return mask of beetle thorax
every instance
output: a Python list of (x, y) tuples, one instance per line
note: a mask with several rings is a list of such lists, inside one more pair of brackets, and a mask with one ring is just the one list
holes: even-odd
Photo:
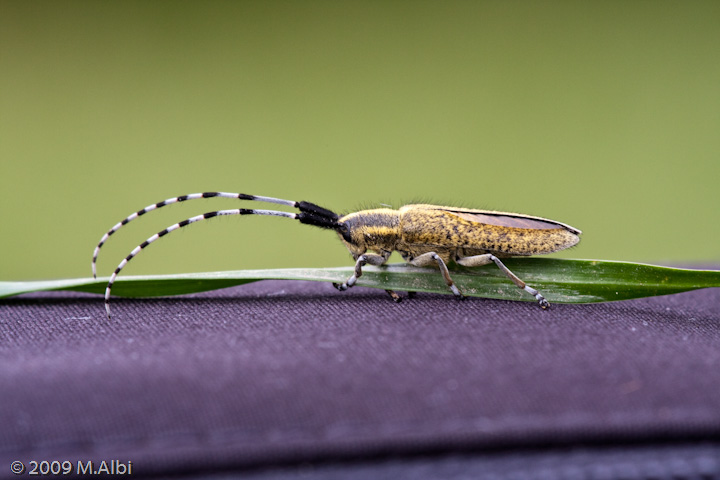
[(340, 238), (351, 253), (356, 256), (364, 253), (368, 250), (379, 252), (384, 251), (393, 251), (400, 238), (400, 215), (397, 210), (387, 209), (373, 209), (351, 213), (340, 218), (338, 222), (345, 226), (344, 230), (339, 231)]

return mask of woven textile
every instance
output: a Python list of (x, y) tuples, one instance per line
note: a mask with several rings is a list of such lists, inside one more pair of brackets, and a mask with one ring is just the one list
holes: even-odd
[(512, 478), (537, 478), (538, 472), (582, 472), (588, 478), (641, 478), (646, 471), (675, 472), (675, 479), (699, 472), (709, 478), (720, 475), (720, 288), (656, 298), (594, 305), (556, 305), (544, 312), (537, 304), (422, 294), (396, 305), (382, 291), (357, 288), (342, 293), (323, 283), (266, 281), (214, 292), (164, 299), (113, 299), (113, 320), (106, 320), (101, 296), (62, 292), (29, 294), (0, 301), (0, 476), (8, 476), (11, 460), (132, 461), (134, 475), (246, 473), (251, 478), (294, 478), (311, 470), (319, 478), (465, 478), (516, 472)]

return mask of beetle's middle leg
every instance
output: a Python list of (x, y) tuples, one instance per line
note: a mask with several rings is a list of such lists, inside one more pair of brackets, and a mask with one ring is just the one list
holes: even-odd
[[(353, 286), (354, 286), (357, 280), (362, 274), (362, 267), (368, 264), (375, 266), (380, 266), (386, 263), (392, 252), (388, 251), (383, 251), (382, 254), (367, 253), (358, 256), (356, 262), (354, 274), (343, 283), (341, 284), (333, 283), (334, 287), (341, 291), (344, 291)], [(395, 302), (400, 302), (401, 298), (397, 293), (391, 290), (385, 290)]]
[(456, 285), (450, 276), (448, 269), (445, 262), (442, 259), (436, 252), (428, 252), (410, 259), (406, 258), (406, 261), (412, 265), (421, 267), (430, 266), (436, 263), (439, 267), (443, 277), (447, 285), (456, 297), (465, 298)]
[(541, 307), (544, 309), (550, 306), (549, 302), (535, 289), (529, 286), (506, 267), (498, 257), (488, 253), (479, 255), (459, 258), (455, 261), (460, 265), (468, 267), (473, 267), (485, 265), (494, 262), (497, 266), (517, 287), (526, 291), (535, 297)]

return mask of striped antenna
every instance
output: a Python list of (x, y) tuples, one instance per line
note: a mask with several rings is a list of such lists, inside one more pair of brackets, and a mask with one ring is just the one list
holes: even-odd
[(265, 197), (239, 193), (217, 192), (205, 192), (186, 195), (170, 198), (148, 206), (130, 215), (115, 225), (102, 236), (94, 251), (92, 261), (92, 270), (93, 278), (97, 278), (96, 262), (101, 248), (113, 234), (126, 224), (151, 211), (176, 203), (192, 200), (217, 197), (256, 201), (285, 205), (293, 207), (297, 207), (297, 202), (290, 201), (271, 197)]
[(112, 287), (116, 278), (124, 267), (128, 264), (130, 260), (136, 256), (149, 245), (172, 231), (177, 230), (190, 224), (216, 217), (217, 216), (242, 215), (264, 215), (284, 217), (293, 219), (297, 219), (299, 214), (269, 210), (243, 209), (234, 209), (230, 210), (222, 210), (210, 212), (201, 215), (195, 216), (172, 225), (150, 237), (141, 244), (134, 248), (128, 256), (121, 261), (111, 276), (105, 291), (105, 307), (108, 319), (110, 319), (110, 308), (109, 303)]
[(110, 319), (110, 312), (109, 301), (113, 284), (121, 271), (129, 262), (133, 258), (149, 245), (171, 232), (191, 224), (219, 216), (242, 215), (259, 215), (283, 217), (294, 219), (306, 224), (339, 231), (343, 231), (344, 225), (338, 222), (339, 217), (336, 213), (309, 202), (296, 202), (270, 197), (258, 196), (236, 193), (214, 192), (207, 192), (171, 198), (149, 206), (127, 217), (107, 232), (101, 239), (94, 252), (92, 265), (94, 278), (96, 271), (96, 262), (99, 250), (109, 237), (120, 228), (131, 221), (148, 212), (167, 205), (188, 200), (204, 198), (221, 197), (280, 204), (294, 207), (300, 210), (300, 214), (273, 210), (249, 209), (235, 209), (214, 211), (192, 217), (172, 225), (150, 237), (131, 251), (120, 263), (110, 277), (105, 293), (105, 306), (108, 319)]

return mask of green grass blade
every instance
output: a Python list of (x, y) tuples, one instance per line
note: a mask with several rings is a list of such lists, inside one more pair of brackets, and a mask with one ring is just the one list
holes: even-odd
[[(681, 269), (626, 262), (537, 258), (514, 258), (503, 261), (515, 274), (542, 293), (552, 303), (592, 303), (670, 294), (702, 288), (720, 287), (720, 271)], [(169, 275), (118, 277), (112, 294), (129, 297), (151, 297), (193, 293), (228, 287), (265, 279), (307, 280), (331, 282), (342, 282), (352, 274), (353, 266), (336, 268), (251, 270)], [(438, 270), (430, 268), (419, 268), (404, 264), (393, 264), (383, 267), (365, 267), (357, 285), (374, 288), (450, 294)], [(465, 268), (457, 266), (451, 268), (452, 276), (465, 295), (514, 300), (535, 301), (532, 297), (516, 287), (492, 264), (481, 268)], [(38, 291), (63, 290), (103, 293), (108, 278), (96, 279), (70, 279), (28, 282), (0, 282), (0, 297)]]

